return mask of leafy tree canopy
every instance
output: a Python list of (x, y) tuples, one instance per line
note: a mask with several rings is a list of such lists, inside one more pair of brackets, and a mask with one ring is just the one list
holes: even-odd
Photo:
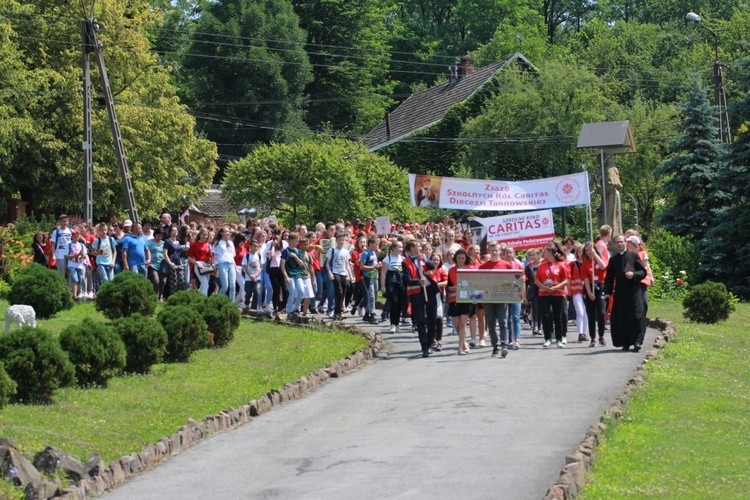
[(345, 218), (388, 215), (395, 219), (410, 220), (410, 203), (407, 174), (384, 157), (371, 153), (361, 144), (341, 139), (321, 139), (289, 144), (274, 143), (256, 148), (249, 156), (228, 165), (224, 186), (224, 196), (234, 205), (253, 205), (261, 207), (268, 213), (276, 213), (288, 224)]

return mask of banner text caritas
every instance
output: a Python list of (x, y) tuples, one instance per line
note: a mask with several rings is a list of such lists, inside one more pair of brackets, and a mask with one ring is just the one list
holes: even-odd
[(490, 235), (494, 235), (500, 233), (517, 233), (521, 231), (537, 229), (542, 227), (541, 219), (537, 216), (533, 216), (531, 217), (520, 217), (516, 219), (512, 219), (498, 224), (491, 224), (487, 226), (487, 230)]

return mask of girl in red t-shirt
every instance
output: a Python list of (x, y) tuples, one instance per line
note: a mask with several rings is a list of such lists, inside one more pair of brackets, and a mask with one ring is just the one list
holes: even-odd
[[(429, 281), (427, 289), (428, 295), (428, 311), (435, 310), (436, 313), (434, 321), (428, 321), (427, 326), (428, 336), (433, 339), (431, 348), (435, 351), (442, 351), (443, 317), (443, 297), (445, 288), (447, 285), (448, 274), (442, 265), (442, 255), (439, 251), (435, 251), (430, 255), (430, 259), (434, 266), (434, 270), (425, 271), (425, 275)], [(430, 303), (435, 301), (435, 307), (432, 309)]]
[[(485, 347), (485, 339), (486, 321), (484, 307), (482, 303), (478, 303), (475, 307), (476, 314), (469, 318), (470, 339), (468, 341), (470, 347), (476, 347), (476, 343), (477, 331), (479, 332), (479, 347)], [(465, 266), (470, 269), (478, 269), (483, 263), (481, 257), (481, 253), (479, 245), (473, 244), (469, 246), (467, 251), (472, 263)], [(471, 231), (467, 230), (464, 234), (468, 232), (470, 237)]]
[(562, 309), (569, 279), (569, 272), (565, 249), (559, 241), (552, 241), (545, 247), (542, 256), (542, 262), (537, 270), (535, 281), (539, 291), (539, 304), (542, 315), (543, 331), (545, 339), (544, 346), (545, 348), (550, 346), (553, 325), (558, 348), (563, 348), (563, 313)]
[(576, 259), (569, 262), (570, 273), (569, 294), (573, 303), (576, 313), (576, 323), (578, 335), (578, 341), (581, 342), (588, 340), (586, 333), (588, 321), (587, 322), (586, 310), (583, 297), (583, 278), (581, 273), (583, 256), (583, 246), (577, 246), (574, 252)]
[(463, 355), (469, 353), (469, 347), (466, 342), (466, 323), (475, 313), (473, 304), (456, 302), (458, 293), (457, 270), (466, 268), (474, 262), (465, 250), (461, 249), (456, 252), (454, 259), (454, 266), (448, 271), (447, 287), (447, 291), (449, 295), (449, 315), (451, 316), (458, 335), (458, 354)]
[(358, 308), (360, 312), (361, 317), (364, 313), (363, 306), (365, 302), (367, 292), (364, 285), (364, 282), (359, 265), (359, 261), (366, 247), (366, 236), (362, 236), (357, 238), (355, 246), (351, 253), (351, 259), (355, 280), (353, 291), (353, 298), (351, 298), (351, 314), (355, 316)]

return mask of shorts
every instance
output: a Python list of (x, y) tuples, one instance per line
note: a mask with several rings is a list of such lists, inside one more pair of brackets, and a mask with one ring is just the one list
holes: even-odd
[(466, 303), (462, 303), (452, 302), (449, 304), (448, 315), (451, 317), (457, 317), (465, 315), (470, 317), (475, 315), (476, 308), (474, 304)]
[(70, 283), (82, 283), (84, 278), (85, 270), (81, 268), (72, 268), (68, 267), (69, 275), (70, 279)]
[(312, 285), (311, 278), (307, 277), (308, 278), (302, 278), (302, 297), (311, 299), (315, 297), (315, 293)]

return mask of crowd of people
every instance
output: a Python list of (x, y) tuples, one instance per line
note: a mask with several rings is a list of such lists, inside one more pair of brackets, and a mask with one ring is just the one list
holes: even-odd
[[(544, 335), (544, 348), (554, 344), (563, 349), (567, 342), (568, 317), (575, 317), (577, 341), (606, 346), (605, 325), (610, 314), (613, 345), (618, 347), (640, 349), (645, 331), (648, 286), (653, 283), (646, 249), (636, 230), (614, 237), (616, 251), (610, 254), (612, 228), (603, 225), (595, 241), (582, 244), (569, 237), (551, 241), (541, 249), (528, 249), (520, 260), (512, 247), (491, 241), (483, 255), (470, 229), (461, 231), (455, 221), (447, 217), (436, 223), (393, 224), (388, 235), (377, 235), (375, 220), (319, 223), (311, 231), (303, 224), (290, 229), (252, 219), (245, 224), (173, 224), (171, 215), (165, 212), (158, 221), (145, 218), (141, 224), (127, 220), (93, 226), (81, 224), (71, 229), (67, 215), (61, 215), (52, 234), (36, 233), (33, 247), (34, 261), (55, 269), (67, 278), (75, 298), (93, 297), (98, 287), (123, 271), (137, 272), (149, 279), (161, 300), (180, 290), (195, 288), (204, 294), (227, 294), (238, 306), (271, 314), (325, 315), (339, 321), (348, 313), (370, 324), (385, 323), (386, 332), (395, 333), (398, 329), (416, 330), (424, 357), (442, 350), (443, 330), (449, 327), (458, 337), (458, 355), (463, 355), (490, 342), (493, 355), (507, 356), (509, 351), (520, 349), (521, 319), (529, 323), (533, 335)], [(515, 270), (524, 276), (523, 303), (502, 304), (458, 301), (458, 269)], [(380, 315), (375, 314), (379, 290), (385, 299)]]

